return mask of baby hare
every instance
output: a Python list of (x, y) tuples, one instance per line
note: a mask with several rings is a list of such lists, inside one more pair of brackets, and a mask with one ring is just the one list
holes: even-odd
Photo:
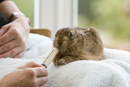
[(102, 40), (101, 39), (96, 29), (92, 28), (88, 29), (89, 28), (74, 27), (76, 28), (65, 28), (61, 29), (58, 31), (57, 32), (55, 36), (55, 40), (54, 41), (53, 46), (59, 49), (59, 52), (55, 57), (53, 61), (56, 66), (61, 65), (63, 65), (74, 61), (81, 60), (100, 60), (104, 59), (103, 46)]

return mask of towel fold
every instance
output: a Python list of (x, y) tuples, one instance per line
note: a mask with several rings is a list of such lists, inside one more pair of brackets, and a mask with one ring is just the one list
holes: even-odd
[[(62, 66), (55, 66), (53, 63), (47, 68), (49, 73), (47, 85), (46, 83), (45, 87), (130, 87), (130, 53), (125, 51), (113, 49), (110, 49), (104, 48), (105, 60), (99, 61), (85, 60), (81, 60), (73, 62), (70, 63)], [(39, 64), (40, 64), (44, 61), (51, 51), (52, 47), (52, 43), (51, 39), (48, 38), (43, 36), (32, 34), (30, 34), (28, 42), (27, 50), (24, 55), (21, 59), (16, 59), (8, 58), (0, 59), (0, 78), (12, 71), (18, 67), (28, 62), (33, 61)]]

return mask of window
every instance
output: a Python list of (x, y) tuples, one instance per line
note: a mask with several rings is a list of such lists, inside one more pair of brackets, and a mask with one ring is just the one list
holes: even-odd
[(78, 14), (78, 0), (13, 0), (22, 12), (28, 17), (29, 17), (31, 22), (31, 26), (35, 28), (47, 28), (51, 29), (52, 34), (52, 38), (54, 38), (56, 31), (61, 28), (66, 27), (73, 27), (78, 25), (78, 18), (77, 20)]
[(100, 30), (100, 34), (103, 40), (105, 47), (114, 48), (116, 48), (130, 51), (130, 18), (130, 1), (128, 0), (79, 0), (79, 22), (78, 24), (83, 27), (94, 27), (98, 29), (99, 32)]
[(34, 27), (49, 28), (51, 29), (53, 38), (54, 38), (56, 31), (61, 28), (66, 27), (72, 27), (77, 26), (77, 21), (78, 9), (77, 11), (78, 7), (78, 0), (35, 0), (35, 10), (34, 21), (35, 19), (34, 23)]
[(30, 19), (31, 25), (33, 28), (34, 24), (34, 0), (13, 0), (13, 1), (17, 6), (20, 10), (22, 12)]

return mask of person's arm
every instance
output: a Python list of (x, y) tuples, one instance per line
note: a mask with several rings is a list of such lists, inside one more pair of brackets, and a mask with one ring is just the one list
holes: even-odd
[(1, 3), (0, 4), (0, 10), (9, 20), (10, 16), (14, 13), (12, 12), (20, 12), (20, 11), (14, 3), (14, 2), (10, 0), (6, 0)]
[(6, 0), (0, 0), (0, 3), (4, 1)]
[[(29, 36), (30, 27), (29, 23), (26, 17), (22, 15), (18, 15), (14, 16), (11, 20), (12, 22), (8, 23), (10, 24), (7, 24), (0, 29), (0, 58), (12, 57), (13, 58), (18, 58), (22, 57), (26, 49), (28, 34)], [(17, 7), (13, 2), (14, 1), (8, 0), (6, 0), (0, 3), (0, 11), (9, 19), (14, 12), (20, 12), (20, 11)]]
[(1, 79), (0, 80), (0, 87), (44, 87), (44, 85), (48, 80), (47, 75), (48, 77), (48, 73), (46, 68), (33, 62), (30, 62), (26, 64), (27, 65), (22, 66), (10, 73), (6, 75)]

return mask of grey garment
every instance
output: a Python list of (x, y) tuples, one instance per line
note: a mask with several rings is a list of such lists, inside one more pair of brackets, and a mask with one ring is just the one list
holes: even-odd
[(6, 24), (8, 24), (10, 22), (0, 11), (0, 28)]

